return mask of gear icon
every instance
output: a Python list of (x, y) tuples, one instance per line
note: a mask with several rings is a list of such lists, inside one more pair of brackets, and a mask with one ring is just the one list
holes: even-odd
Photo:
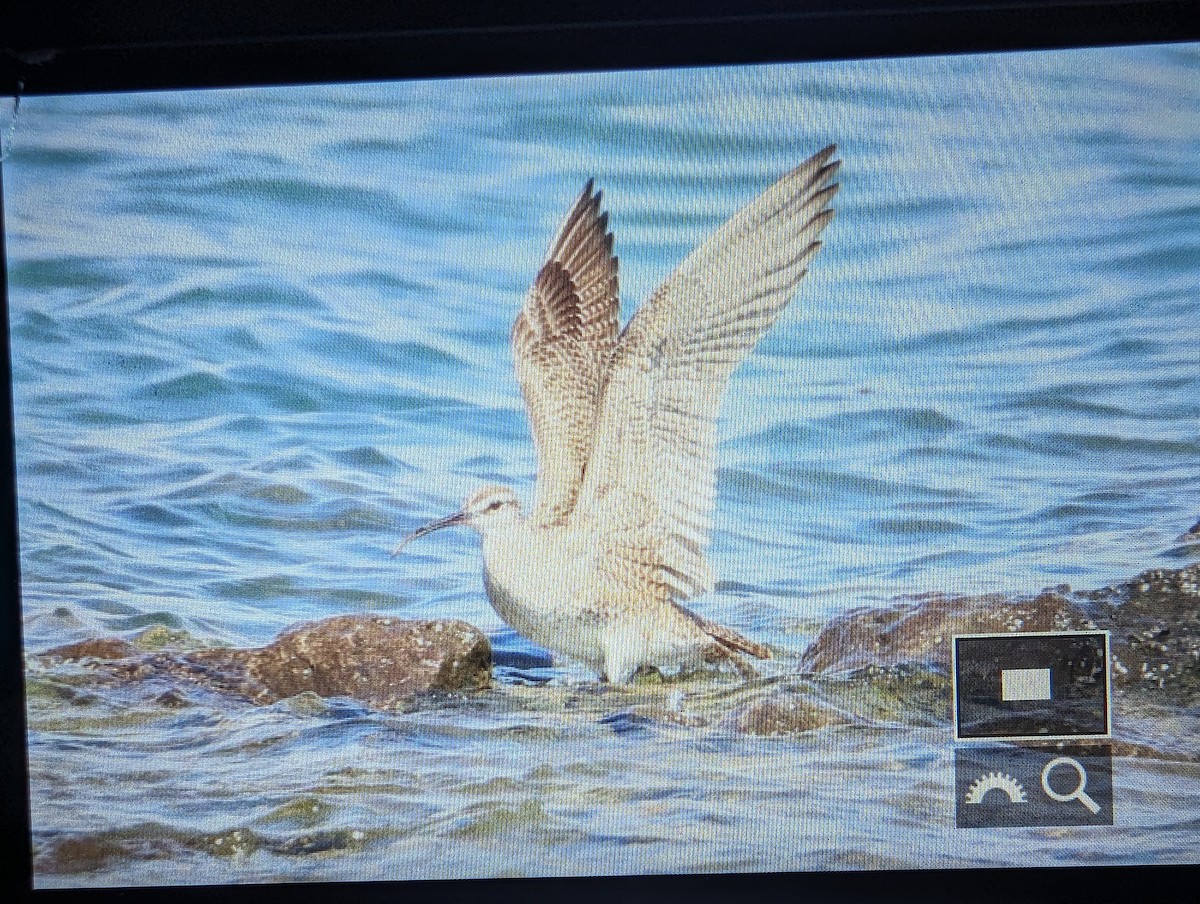
[(964, 801), (969, 804), (981, 804), (988, 791), (999, 790), (1006, 794), (1010, 803), (1022, 803), (1027, 802), (1027, 797), (1023, 786), (1010, 775), (1000, 772), (992, 772), (981, 776), (969, 787)]

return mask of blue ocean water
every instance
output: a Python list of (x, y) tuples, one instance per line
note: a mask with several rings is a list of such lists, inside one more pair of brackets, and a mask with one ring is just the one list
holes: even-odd
[[(796, 301), (734, 377), (722, 415), (717, 511), (711, 558), (720, 583), (696, 609), (776, 647), (786, 670), (825, 618), (849, 608), (928, 591), (1026, 593), (1054, 583), (1093, 588), (1196, 556), (1174, 540), (1200, 513), (1200, 50), (1179, 46), (745, 68), (26, 99), (3, 172), (26, 646), (163, 625), (214, 643), (259, 644), (294, 622), (350, 612), (460, 617), (495, 633), (502, 652), (529, 652), (486, 604), (476, 538), (467, 531), (431, 535), (397, 561), (387, 555), (399, 536), (457, 506), (478, 484), (503, 481), (531, 499), (535, 458), (507, 344), (509, 327), (557, 224), (587, 178), (595, 177), (613, 219), (625, 318), (699, 241), (781, 174), (831, 141), (844, 161), (836, 219)], [(626, 739), (592, 722), (576, 729), (516, 685), (498, 710), (393, 718), (249, 710), (121, 723), (118, 705), (92, 729), (33, 717), (34, 826), (42, 840), (69, 831), (139, 838), (156, 825), (183, 850), (176, 875), (228, 879), (746, 868), (979, 863), (979, 852), (904, 807), (872, 824), (846, 815), (889, 793), (871, 776), (943, 761), (935, 734), (904, 735), (864, 751), (858, 738), (817, 751), (753, 741), (642, 739), (663, 749), (631, 770)], [(357, 832), (378, 853), (312, 860), (247, 850), (241, 860), (199, 855), (180, 838), (213, 837), (309, 796), (320, 803), (323, 831)], [(1114, 834), (1109, 859), (1173, 857), (1200, 811), (1195, 775), (1180, 805), (1145, 812), (1177, 827), (1155, 844)], [(116, 854), (79, 882), (143, 882), (163, 865)], [(764, 772), (763, 760), (819, 776), (804, 803)], [(762, 795), (673, 797), (709, 769), (715, 788), (754, 786)], [(531, 749), (515, 737), (527, 718), (541, 727), (544, 776), (525, 775)], [(649, 814), (662, 826), (704, 826), (631, 848)], [(523, 826), (560, 859), (539, 860), (502, 827)], [(1062, 848), (1046, 841), (1027, 862), (1058, 862)], [(594, 791), (556, 810), (555, 788)], [(421, 766), (395, 766), (396, 750), (422, 751)], [(61, 795), (49, 791), (53, 774), (79, 776)], [(564, 662), (563, 686), (588, 676)]]

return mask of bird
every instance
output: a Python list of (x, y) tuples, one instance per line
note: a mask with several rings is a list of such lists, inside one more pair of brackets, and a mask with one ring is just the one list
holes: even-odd
[(471, 526), (482, 539), (484, 589), (493, 608), (506, 623), (531, 641), (591, 668), (604, 683), (623, 684), (640, 672), (683, 673), (727, 665), (748, 678), (757, 673), (742, 656), (771, 659), (771, 649), (693, 611), (684, 603), (712, 591), (716, 579), (706, 557), (716, 499), (717, 420), (733, 372), (787, 307), (822, 244), (821, 236), (834, 215), (836, 145), (829, 145), (778, 179), (695, 248), (619, 330), (618, 260), (601, 194), (589, 179), (560, 225), (511, 328), (510, 346), (536, 449), (537, 471), (532, 510), (525, 514), (514, 490), (491, 484), (472, 493), (457, 512), (412, 531), (392, 552), (394, 557), (417, 538), (457, 525)]

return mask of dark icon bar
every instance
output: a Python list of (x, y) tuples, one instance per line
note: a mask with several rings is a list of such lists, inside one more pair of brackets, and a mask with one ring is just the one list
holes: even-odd
[(1101, 826), (1114, 824), (1114, 813), (1111, 746), (1105, 744), (1026, 746), (1006, 744), (962, 746), (956, 749), (956, 824), (958, 828), (983, 828), (1045, 826)]

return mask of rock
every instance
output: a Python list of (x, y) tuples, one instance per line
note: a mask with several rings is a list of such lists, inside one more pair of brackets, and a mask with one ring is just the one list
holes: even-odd
[(914, 664), (947, 671), (950, 664), (949, 638), (955, 634), (1098, 629), (1111, 631), (1113, 687), (1117, 689), (1136, 688), (1156, 691), (1169, 700), (1193, 706), (1200, 700), (1200, 568), (1199, 564), (1177, 569), (1152, 569), (1125, 583), (1069, 596), (1069, 587), (1050, 588), (1032, 599), (1011, 601), (999, 596), (961, 597), (934, 595), (880, 609), (856, 610), (832, 620), (805, 651), (801, 666), (815, 673), (853, 672), (866, 668), (887, 668)]
[(60, 635), (84, 629), (87, 625), (71, 609), (65, 606), (57, 606), (53, 610), (34, 614), (25, 619), (25, 626), (27, 633), (34, 629)]
[(1159, 569), (1147, 571), (1126, 583), (1085, 594), (1096, 606), (1096, 619), (1099, 626), (1110, 630), (1113, 656), (1112, 680), (1115, 688), (1135, 688), (1156, 690), (1166, 697), (1186, 705), (1194, 705), (1200, 698), (1200, 564), (1175, 570)]
[(87, 659), (106, 660), (120, 660), (136, 655), (139, 651), (135, 646), (119, 638), (93, 638), (57, 647), (45, 651), (40, 655), (70, 661)]
[[(1066, 586), (1049, 589), (1030, 599), (1011, 601), (999, 596), (963, 597), (933, 595), (878, 609), (857, 610), (832, 620), (804, 653), (802, 662), (841, 710), (875, 720), (899, 719), (909, 724), (950, 719), (950, 639), (954, 634), (1097, 629), (1110, 631), (1112, 662), (1114, 750), (1119, 755), (1195, 761), (1194, 742), (1178, 739), (1196, 737), (1196, 708), (1200, 703), (1200, 564), (1175, 570), (1157, 569), (1142, 573), (1131, 581), (1094, 591), (1073, 594)], [(764, 711), (764, 723), (769, 726), (773, 710)], [(845, 690), (835, 694), (837, 680)]]
[(192, 704), (180, 692), (174, 689), (170, 689), (154, 697), (154, 702), (161, 707), (173, 709), (184, 708)]
[(839, 725), (854, 724), (861, 721), (854, 716), (838, 709), (826, 701), (790, 690), (775, 693), (739, 707), (729, 714), (725, 725), (742, 734), (761, 735), (792, 735)]
[[(92, 659), (100, 661), (107, 674), (123, 682), (165, 679), (187, 682), (264, 705), (307, 692), (324, 697), (349, 697), (376, 709), (396, 709), (420, 694), (481, 689), (489, 685), (491, 677), (491, 649), (485, 634), (464, 622), (455, 620), (408, 620), (389, 617), (347, 615), (293, 627), (265, 647), (248, 649), (221, 648), (182, 653), (163, 652), (145, 655), (134, 645), (120, 639), (95, 639), (55, 648), (42, 655), (66, 659)], [(176, 705), (173, 698), (163, 705)]]
[(997, 595), (970, 597), (935, 594), (877, 609), (858, 609), (837, 617), (824, 628), (802, 656), (802, 667), (814, 673), (849, 672), (868, 667), (887, 668), (916, 664), (948, 671), (951, 662), (950, 639), (955, 634), (1076, 630), (1096, 627), (1083, 608), (1066, 596), (1068, 588), (1048, 589), (1032, 599), (1013, 601)]
[(481, 689), (490, 685), (492, 652), (486, 636), (472, 625), (456, 620), (413, 621), (381, 616), (341, 616), (292, 628), (267, 647), (245, 653), (246, 671), (280, 699), (310, 690), (321, 696), (348, 696), (375, 708), (393, 708), (419, 693)]
[(119, 862), (129, 857), (131, 845), (122, 839), (108, 838), (84, 835), (66, 835), (49, 839), (35, 848), (35, 868), (38, 873), (47, 875), (92, 873), (102, 870), (115, 860)]
[(868, 666), (855, 672), (850, 679), (821, 682), (826, 694), (839, 708), (875, 722), (933, 727), (948, 723), (952, 717), (952, 682), (948, 670), (933, 669), (917, 666), (899, 665), (886, 667)]
[(203, 646), (185, 630), (173, 629), (163, 625), (153, 625), (140, 631), (131, 638), (132, 644), (140, 650), (148, 652), (154, 652), (166, 649), (193, 649)]

